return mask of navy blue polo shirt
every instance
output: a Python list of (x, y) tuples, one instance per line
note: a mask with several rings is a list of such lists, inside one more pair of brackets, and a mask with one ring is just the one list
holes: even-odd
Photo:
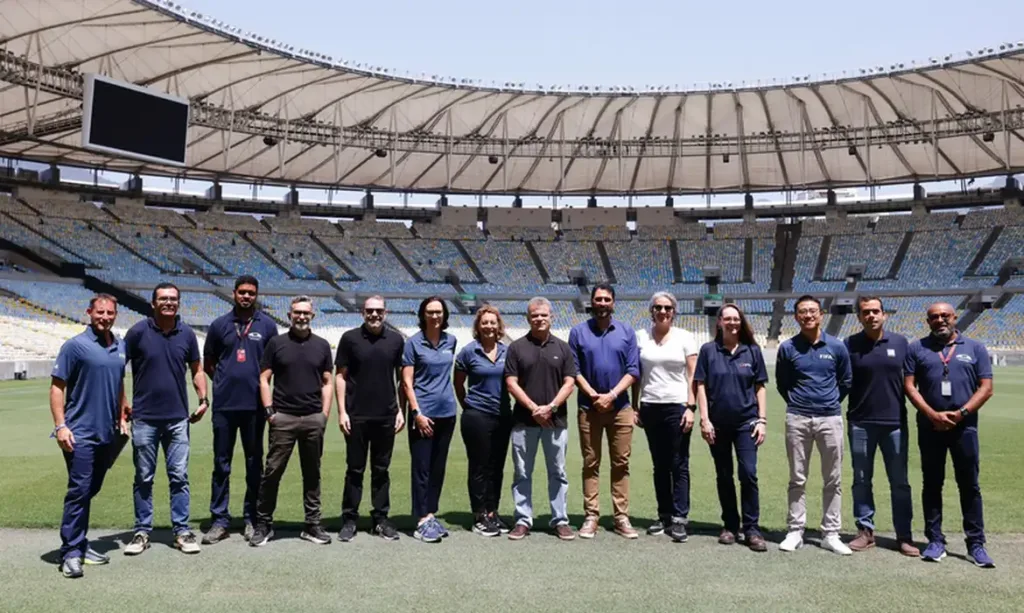
[[(931, 335), (914, 341), (909, 345), (905, 366), (906, 375), (914, 375), (917, 388), (928, 405), (936, 411), (955, 411), (962, 407), (978, 389), (982, 379), (993, 379), (993, 373), (989, 354), (983, 344), (959, 333), (948, 347)], [(947, 397), (942, 395), (941, 385), (944, 378), (944, 366), (939, 352), (948, 356), (952, 353), (948, 363), (948, 378), (951, 388), (951, 395)], [(977, 426), (977, 411), (960, 423), (964, 427)]]
[(212, 409), (216, 411), (253, 411), (262, 409), (259, 393), (259, 382), (260, 364), (265, 349), (271, 338), (277, 335), (277, 326), (270, 317), (256, 310), (251, 319), (242, 319), (232, 311), (214, 320), (209, 328), (203, 350), (204, 362), (214, 365)]
[(77, 441), (105, 444), (111, 440), (120, 411), (120, 397), (125, 369), (125, 346), (123, 341), (112, 335), (111, 345), (104, 346), (91, 326), (63, 344), (55, 361), (51, 377), (65, 382), (65, 423)]
[(868, 425), (899, 426), (906, 423), (906, 412), (904, 386), (904, 369), (909, 343), (904, 336), (883, 330), (881, 338), (876, 342), (870, 339), (863, 331), (850, 336), (844, 341), (850, 357), (852, 381), (848, 405), (848, 418), (851, 423)]
[(125, 336), (126, 356), (132, 367), (133, 385), (132, 418), (147, 420), (182, 420), (189, 416), (186, 376), (189, 364), (201, 360), (196, 334), (179, 317), (170, 331), (166, 334), (159, 328), (153, 318), (144, 319), (133, 326)]
[(756, 345), (739, 344), (731, 354), (719, 341), (704, 343), (699, 352), (694, 377), (695, 381), (704, 383), (708, 404), (709, 419), (717, 427), (737, 427), (758, 419), (758, 409), (756, 397), (756, 386), (765, 384), (768, 380), (766, 365), (760, 347)]
[(406, 340), (403, 352), (402, 366), (413, 366), (413, 387), (420, 413), (429, 418), (455, 417), (456, 413), (456, 404), (451, 376), (457, 342), (453, 335), (442, 331), (438, 345), (434, 347), (421, 331)]
[(844, 344), (837, 338), (822, 332), (819, 340), (813, 344), (800, 333), (782, 342), (778, 350), (776, 368), (776, 384), (779, 392), (787, 404), (787, 413), (812, 417), (841, 416), (841, 402), (849, 392), (852, 378), (848, 353)]
[[(578, 373), (599, 393), (607, 393), (619, 383), (625, 374), (629, 374), (640, 379), (639, 354), (635, 332), (628, 324), (614, 319), (605, 331), (600, 330), (595, 319), (592, 318), (573, 327), (570, 332), (568, 341)], [(629, 394), (623, 393), (616, 397), (614, 405), (617, 410), (630, 406)], [(585, 394), (578, 394), (578, 404), (580, 409), (588, 411), (591, 407), (591, 398)]]
[(468, 385), (463, 407), (468, 410), (476, 410), (494, 415), (507, 414), (511, 411), (510, 397), (505, 382), (504, 375), (507, 346), (501, 342), (497, 342), (496, 357), (494, 362), (487, 356), (479, 342), (474, 340), (461, 350), (455, 361), (455, 370), (466, 373)]

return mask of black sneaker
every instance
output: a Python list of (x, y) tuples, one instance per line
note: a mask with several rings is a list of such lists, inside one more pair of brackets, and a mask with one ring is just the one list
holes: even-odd
[(399, 534), (395, 526), (387, 518), (383, 519), (374, 526), (372, 530), (372, 534), (389, 541), (396, 541), (400, 539)]
[(249, 540), (249, 545), (253, 547), (260, 547), (265, 545), (272, 538), (274, 533), (272, 529), (266, 525), (260, 524), (255, 527), (252, 535)]
[(664, 523), (660, 520), (658, 520), (653, 523), (647, 528), (646, 533), (651, 536), (656, 536), (661, 535), (665, 533)]
[(210, 545), (215, 544), (222, 540), (226, 539), (229, 535), (228, 531), (224, 526), (218, 525), (213, 525), (207, 533), (202, 537), (202, 545)]
[(481, 536), (488, 537), (495, 537), (500, 536), (501, 533), (499, 528), (489, 516), (483, 515), (479, 515), (472, 528), (473, 532)]
[(673, 522), (668, 528), (666, 532), (671, 539), (675, 542), (680, 543), (686, 542), (688, 540), (688, 536), (685, 525), (680, 522)]
[(338, 540), (341, 542), (348, 542), (353, 540), (357, 534), (357, 526), (355, 520), (348, 519), (344, 520), (343, 524), (338, 534)]
[(65, 578), (81, 578), (84, 574), (82, 563), (82, 558), (76, 557), (72, 557), (64, 560), (60, 567), (60, 571)]
[(511, 527), (509, 525), (498, 513), (491, 514), (491, 519), (494, 524), (499, 530), (501, 534), (507, 534), (511, 531)]
[(307, 525), (304, 531), (300, 534), (300, 538), (315, 544), (322, 545), (330, 544), (332, 539), (326, 531), (318, 524)]

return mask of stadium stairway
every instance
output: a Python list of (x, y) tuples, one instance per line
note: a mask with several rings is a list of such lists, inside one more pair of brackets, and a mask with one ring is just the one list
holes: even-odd
[(334, 253), (332, 249), (318, 237), (315, 233), (311, 232), (309, 235), (310, 239), (324, 251), (331, 259), (335, 263), (346, 273), (346, 278), (342, 281), (360, 281), (361, 279), (338, 255)]
[(966, 333), (972, 325), (986, 308), (980, 300), (973, 301), (972, 298), (978, 295), (970, 295), (965, 297), (959, 305), (954, 305), (958, 311), (962, 313), (957, 322), (957, 329), (961, 332)]
[(888, 279), (897, 279), (900, 270), (913, 239), (914, 233), (913, 231), (907, 231), (895, 255), (888, 274)]
[(975, 275), (977, 270), (985, 260), (989, 252), (1000, 236), (1004, 229), (1004, 226), (1000, 225), (994, 227), (974, 258), (964, 273), (964, 277), (970, 277)]
[(524, 244), (544, 283), (547, 284), (551, 282), (550, 277), (547, 270), (536, 251), (533, 245), (530, 241), (525, 241)]
[(130, 309), (147, 317), (152, 316), (152, 307), (150, 303), (138, 295), (112, 284), (87, 274), (83, 273), (80, 275), (75, 275), (83, 279), (84, 286), (95, 293), (105, 293), (114, 296), (117, 300), (119, 305)]
[(224, 266), (210, 258), (204, 251), (181, 236), (172, 227), (163, 227), (170, 237), (171, 236), (186, 246), (215, 268), (219, 273), (231, 276), (233, 273), (224, 267)]
[(678, 249), (678, 243), (674, 240), (668, 240), (670, 250), (671, 262), (673, 274), (673, 284), (682, 284), (684, 281), (681, 267), (679, 250)]
[(754, 239), (750, 237), (744, 238), (744, 257), (742, 279), (743, 283), (748, 283), (753, 282), (753, 253), (754, 249), (753, 244)]
[(596, 241), (595, 244), (605, 271), (606, 277), (609, 283), (616, 284), (617, 280), (609, 257), (605, 247), (602, 241)]
[(56, 318), (64, 322), (75, 324), (80, 324), (82, 322), (33, 302), (15, 293), (16, 300), (28, 310), (33, 311), (41, 315), (45, 315)]
[(769, 326), (768, 337), (769, 342), (775, 342), (773, 346), (777, 346), (781, 332), (782, 321), (786, 314), (785, 304), (786, 300), (783, 298), (775, 298), (773, 305), (773, 310)]
[(26, 200), (21, 198), (17, 198), (17, 202), (18, 202), (25, 207), (31, 211), (41, 216), (45, 214), (44, 213), (31, 204)]
[(90, 224), (92, 228), (104, 235), (105, 237), (121, 247), (141, 260), (152, 266), (156, 269), (165, 272), (161, 266), (132, 247), (119, 239), (102, 227), (102, 224)]
[(406, 270), (414, 280), (417, 283), (423, 282), (423, 278), (420, 275), (407, 259), (393, 243), (390, 239), (386, 238), (381, 239), (384, 243)]
[(480, 283), (489, 283), (489, 282), (484, 275), (468, 252), (462, 244), (460, 240), (453, 240), (452, 242), (457, 250), (466, 262), (472, 272), (476, 275), (477, 279)]
[[(43, 244), (51, 243), (78, 258), (88, 266), (96, 268), (95, 264), (74, 250), (65, 247), (51, 237), (47, 236), (34, 227), (25, 223), (21, 220), (14, 216), (6, 213), (0, 213), (0, 215), (5, 215), (15, 223), (27, 228), (31, 232), (43, 238)], [(54, 258), (58, 263), (64, 260), (54, 252), (50, 252), (45, 255)]]
[(269, 262), (273, 264), (283, 272), (288, 279), (294, 278), (290, 271), (255, 241), (250, 238), (247, 232), (241, 232), (240, 235), (246, 241)]
[(776, 229), (776, 241), (773, 265), (771, 290), (776, 291), (792, 291), (797, 253), (797, 246), (802, 233), (801, 224), (779, 224)]
[(815, 281), (822, 281), (823, 279), (829, 255), (832, 236), (830, 235), (825, 235), (822, 240), (820, 249), (812, 279)]
[(846, 319), (849, 315), (845, 313), (833, 313), (830, 317), (826, 329), (826, 334), (833, 336), (838, 336)]

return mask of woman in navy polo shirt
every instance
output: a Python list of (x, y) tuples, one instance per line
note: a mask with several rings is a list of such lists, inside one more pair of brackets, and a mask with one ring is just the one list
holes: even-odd
[(742, 527), (747, 546), (753, 551), (764, 552), (767, 548), (759, 527), (759, 496), (756, 470), (757, 449), (764, 441), (766, 425), (766, 392), (767, 372), (763, 356), (748, 321), (740, 308), (732, 303), (719, 308), (715, 340), (702, 346), (698, 357), (695, 378), (701, 421), (701, 435), (709, 444), (716, 468), (718, 497), (721, 505), (724, 526), (718, 541), (723, 544), (735, 544), (741, 524), (736, 504), (736, 495), (733, 477), (733, 448), (736, 454), (741, 493)]
[(447, 457), (456, 422), (456, 406), (451, 377), (456, 347), (456, 337), (444, 331), (448, 327), (449, 309), (442, 298), (434, 296), (421, 301), (418, 316), (420, 331), (406, 341), (403, 354), (402, 383), (409, 406), (409, 434), (411, 461), (412, 511), (419, 521), (413, 537), (425, 542), (438, 542), (449, 533), (435, 517), (445, 476)]
[(512, 425), (510, 399), (504, 380), (506, 345), (499, 340), (505, 336), (504, 323), (497, 308), (487, 305), (477, 311), (473, 328), (474, 341), (463, 348), (456, 359), (454, 380), (455, 394), (462, 406), (461, 431), (468, 459), (468, 485), (470, 501), (475, 520), (472, 531), (482, 536), (495, 537), (508, 530), (497, 513)]

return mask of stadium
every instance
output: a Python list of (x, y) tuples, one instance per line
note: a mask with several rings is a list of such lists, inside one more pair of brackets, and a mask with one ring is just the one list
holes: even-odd
[[(272, 40), (162, 0), (52, 1), (5, 2), (0, 39), (0, 380), (25, 380), (0, 384), (11, 465), (1, 468), (3, 499), (20, 498), (0, 513), (15, 551), (32, 550), (33, 528), (51, 528), (59, 521), (59, 487), (64, 468), (46, 440), (45, 385), (60, 346), (82, 330), (88, 298), (101, 291), (119, 298), (118, 335), (151, 314), (150, 290), (165, 280), (181, 288), (181, 318), (199, 334), (231, 307), (233, 280), (244, 273), (260, 279), (260, 305), (285, 331), (290, 297), (302, 293), (315, 299), (314, 331), (335, 346), (343, 332), (362, 324), (361, 301), (377, 293), (388, 299), (388, 324), (408, 336), (417, 330), (416, 307), (426, 295), (445, 298), (460, 346), (470, 340), (474, 312), (486, 303), (503, 311), (513, 340), (526, 333), (526, 301), (539, 294), (551, 300), (556, 335), (587, 319), (591, 286), (606, 281), (617, 288), (616, 316), (639, 329), (649, 325), (648, 298), (667, 290), (680, 300), (678, 323), (703, 343), (713, 338), (717, 307), (733, 301), (746, 311), (771, 364), (778, 343), (799, 331), (792, 315), (794, 298), (810, 293), (824, 300), (826, 332), (843, 338), (861, 329), (854, 311), (857, 295), (882, 296), (890, 330), (916, 339), (928, 333), (924, 312), (935, 301), (954, 305), (962, 333), (987, 345), (1000, 369), (984, 453), (1018, 465), (1014, 437), (1024, 433), (1012, 409), (1024, 386), (1024, 199), (1017, 173), (1024, 172), (1024, 43), (1008, 43), (964, 56), (878, 67), (821, 81), (805, 77), (768, 85), (717, 83), (702, 88), (549, 86), (401, 75)], [(987, 464), (983, 476), (996, 550), (1009, 564), (954, 596), (986, 610), (1020, 610), (1011, 570), (1023, 562), (1019, 484), (1011, 469)], [(771, 611), (853, 607), (829, 598), (789, 602), (786, 573), (845, 574), (840, 562), (818, 558), (768, 569), (734, 555), (715, 562), (713, 545), (696, 543), (706, 582), (728, 592), (727, 572), (775, 591)], [(410, 561), (361, 543), (366, 558), (412, 572), (416, 563), (443, 562), (457, 567), (446, 594), (431, 593), (424, 610), (482, 607), (475, 592), (462, 584), (481, 563), (527, 569), (531, 561), (505, 547), (482, 551), (466, 537), (453, 562), (443, 553), (410, 553)], [(903, 570), (896, 559), (855, 563), (857, 571), (880, 581), (905, 580), (890, 610), (949, 601), (924, 587), (930, 569)], [(672, 610), (647, 586), (640, 600), (620, 600), (625, 583), (642, 580), (630, 566), (602, 597), (569, 599), (563, 608)], [(97, 503), (94, 524), (128, 529), (130, 469), (121, 465)], [(784, 453), (776, 448), (766, 458), (764, 512), (778, 528), (784, 504)], [(193, 516), (200, 517), (209, 483), (208, 427), (196, 428)], [(9, 601), (28, 611), (54, 599), (34, 566), (12, 573), (34, 587)], [(634, 552), (606, 537), (610, 554), (639, 569), (675, 552), (650, 544)], [(161, 569), (194, 573), (170, 554), (127, 573), (137, 581)], [(560, 565), (576, 565), (587, 557), (544, 542), (535, 554)], [(150, 126), (113, 127), (126, 105), (146, 105)], [(715, 524), (713, 477), (694, 485), (694, 499), (704, 495), (703, 520)], [(453, 512), (467, 505), (455, 468), (445, 495)], [(643, 445), (634, 448), (636, 490), (649, 489)], [(696, 609), (745, 605), (736, 593), (713, 603), (682, 599)], [(290, 592), (282, 602), (290, 608), (327, 606)], [(497, 582), (496, 598), (516, 598), (514, 584)], [(400, 455), (392, 475), (397, 490), (407, 482)], [(957, 515), (952, 483), (947, 484), (948, 523)], [(652, 506), (652, 493), (636, 492), (634, 507)], [(289, 564), (302, 563), (305, 553), (282, 547)], [(366, 609), (395, 604), (369, 593)], [(217, 568), (230, 572), (231, 558), (218, 550)], [(275, 199), (256, 197), (264, 185), (276, 186)], [(313, 564), (331, 565), (331, 555), (316, 551)], [(534, 580), (533, 589), (552, 595), (553, 585)], [(360, 580), (355, 568), (339, 571), (348, 581)], [(254, 605), (274, 593), (245, 594)], [(694, 562), (681, 561), (677, 572), (691, 572)], [(202, 607), (232, 606), (217, 597)], [(386, 588), (405, 595), (397, 580)]]

